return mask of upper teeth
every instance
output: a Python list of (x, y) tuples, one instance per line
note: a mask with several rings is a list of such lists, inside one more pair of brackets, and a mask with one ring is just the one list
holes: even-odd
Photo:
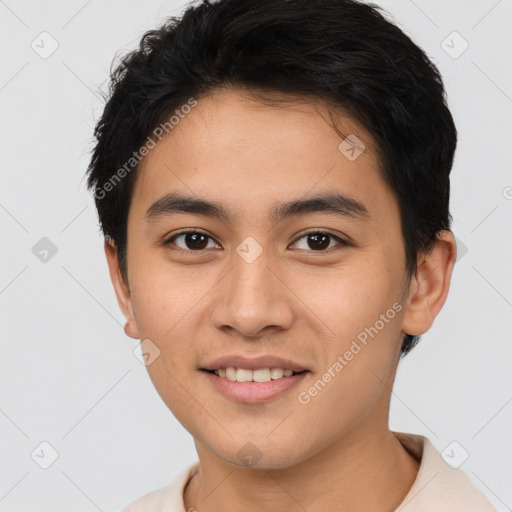
[(215, 370), (215, 374), (223, 378), (226, 378), (231, 381), (246, 382), (267, 382), (284, 377), (288, 377), (292, 376), (294, 372), (291, 370), (285, 370), (278, 368), (266, 368), (254, 370), (239, 368), (229, 367), (227, 368), (220, 368)]

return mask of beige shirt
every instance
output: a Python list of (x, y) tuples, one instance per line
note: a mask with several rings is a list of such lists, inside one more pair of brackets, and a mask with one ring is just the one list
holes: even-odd
[[(444, 461), (440, 454), (426, 437), (418, 435), (394, 432), (401, 443), (421, 464), (416, 478), (410, 490), (400, 505), (394, 512), (496, 512), (496, 510), (478, 489), (471, 482), (466, 474), (460, 469), (454, 469)], [(193, 474), (197, 472), (199, 463), (195, 463), (182, 471), (172, 484), (167, 487), (151, 492), (140, 498), (125, 508), (120, 512), (186, 512), (183, 500), (183, 490)]]

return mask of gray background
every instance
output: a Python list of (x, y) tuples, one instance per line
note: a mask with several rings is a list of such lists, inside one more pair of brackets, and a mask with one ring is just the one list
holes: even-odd
[[(151, 490), (168, 484), (185, 466), (197, 460), (192, 439), (168, 411), (154, 389), (143, 364), (136, 358), (138, 342), (124, 336), (123, 322), (108, 275), (93, 202), (85, 188), (85, 173), (94, 125), (103, 106), (99, 91), (105, 90), (111, 61), (116, 52), (134, 48), (145, 30), (155, 27), (166, 16), (180, 14), (184, 1), (31, 1), (0, 0), (0, 36), (2, 59), (0, 74), (1, 177), (0, 214), (2, 248), (0, 271), (0, 387), (0, 511), (114, 511)], [(470, 454), (461, 467), (501, 512), (512, 508), (512, 441), (509, 435), (512, 423), (512, 340), (512, 280), (511, 263), (512, 177), (510, 162), (512, 96), (511, 67), (512, 0), (450, 1), (388, 0), (376, 2), (388, 9), (396, 21), (436, 61), (446, 82), (449, 101), (459, 133), (459, 144), (452, 176), (452, 214), (460, 251), (447, 304), (418, 347), (401, 362), (391, 404), (391, 429), (427, 435), (440, 452), (456, 440), (455, 457)], [(40, 466), (51, 463), (54, 449), (59, 456), (46, 470)], [(48, 56), (53, 44), (59, 47)]]

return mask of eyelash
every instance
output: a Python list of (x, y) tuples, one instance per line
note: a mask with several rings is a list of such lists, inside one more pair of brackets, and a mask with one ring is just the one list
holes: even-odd
[[(188, 234), (198, 234), (203, 235), (218, 244), (216, 240), (203, 231), (196, 229), (187, 229), (179, 232), (164, 240), (163, 244), (164, 246), (171, 245), (178, 237)], [(339, 246), (349, 246), (349, 243), (338, 236), (328, 231), (318, 229), (316, 230), (310, 231), (299, 236), (292, 244), (296, 244), (298, 241), (312, 234), (325, 234), (334, 239), (339, 243)], [(195, 250), (176, 248), (177, 251), (183, 253), (194, 253), (201, 254), (207, 249)], [(323, 253), (330, 252), (334, 249), (332, 248), (317, 251), (309, 250), (307, 252)]]

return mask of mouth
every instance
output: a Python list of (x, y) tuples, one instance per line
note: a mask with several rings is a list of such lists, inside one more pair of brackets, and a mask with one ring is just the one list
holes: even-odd
[(295, 371), (290, 369), (276, 368), (259, 368), (254, 370), (246, 368), (227, 367), (213, 370), (203, 370), (220, 378), (228, 380), (232, 382), (238, 382), (242, 383), (247, 382), (263, 383), (291, 377), (307, 372), (309, 370)]
[(260, 368), (253, 370), (245, 368), (227, 367), (213, 370), (202, 369), (200, 373), (204, 375), (214, 391), (222, 397), (232, 402), (242, 404), (259, 404), (280, 399), (291, 399), (287, 395), (303, 381), (310, 372), (309, 370), (294, 371), (289, 369), (275, 368)]
[(265, 402), (283, 397), (312, 371), (301, 364), (290, 360), (270, 355), (261, 355), (257, 357), (247, 355), (235, 354), (230, 356), (221, 357), (198, 368), (212, 386), (222, 397), (238, 403), (260, 403)]

